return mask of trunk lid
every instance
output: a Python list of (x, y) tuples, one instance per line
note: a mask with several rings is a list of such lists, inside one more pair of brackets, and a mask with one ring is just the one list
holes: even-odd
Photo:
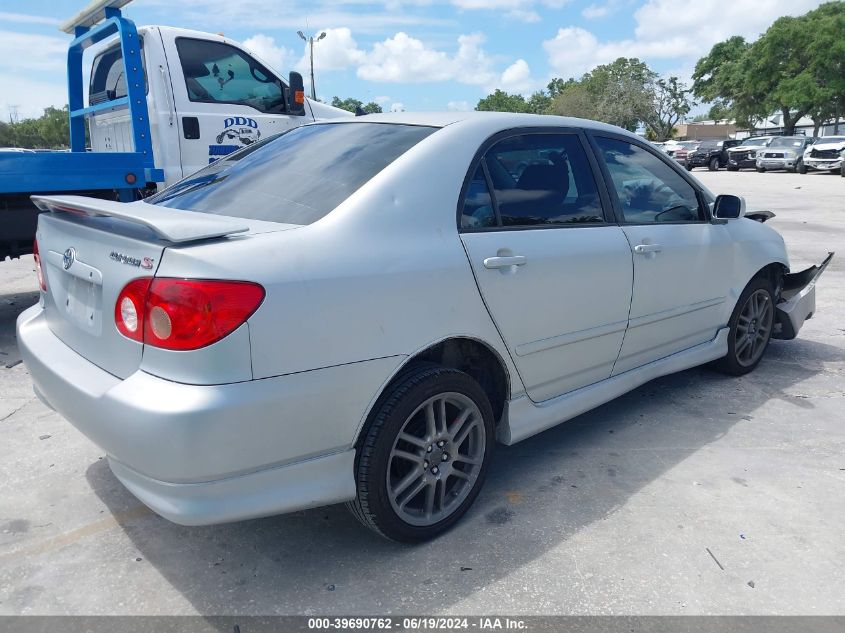
[[(37, 235), (42, 267), (47, 287), (44, 297), (45, 315), (51, 331), (68, 346), (91, 362), (117, 377), (125, 378), (135, 372), (141, 363), (144, 344), (125, 338), (115, 327), (114, 312), (116, 299), (126, 284), (134, 278), (154, 276), (164, 251), (170, 245), (219, 238), (229, 234), (250, 232), (251, 222), (153, 206), (142, 202), (126, 204), (77, 196), (33, 197), (33, 203), (46, 212), (40, 215)], [(268, 228), (255, 226), (255, 233)]]

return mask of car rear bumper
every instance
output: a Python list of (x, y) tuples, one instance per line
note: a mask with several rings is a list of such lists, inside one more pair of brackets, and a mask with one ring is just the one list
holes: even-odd
[(18, 342), (38, 396), (106, 452), (115, 474), (142, 502), (161, 515), (181, 524), (206, 524), (275, 514), (353, 499), (355, 492), (353, 468), (355, 438), (374, 396), (400, 363), (403, 357), (386, 358), (272, 378), (220, 385), (201, 386), (176, 383), (139, 371), (122, 380), (100, 369), (68, 347), (49, 330), (41, 306), (34, 306), (20, 315), (17, 324)]

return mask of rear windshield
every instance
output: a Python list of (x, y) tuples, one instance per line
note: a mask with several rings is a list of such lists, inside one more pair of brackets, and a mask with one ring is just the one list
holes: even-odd
[(437, 129), (433, 127), (362, 122), (358, 123), (329, 123), (303, 126), (256, 143), (217, 161), (149, 199), (149, 203), (186, 210), (251, 219), (303, 225), (313, 223), (326, 215), (397, 158)]

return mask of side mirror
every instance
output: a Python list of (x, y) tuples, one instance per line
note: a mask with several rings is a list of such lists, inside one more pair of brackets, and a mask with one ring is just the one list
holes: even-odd
[(720, 195), (716, 197), (713, 212), (713, 216), (718, 219), (735, 219), (745, 216), (746, 203), (743, 197), (732, 195)]
[(305, 100), (304, 85), (302, 75), (297, 72), (290, 72), (289, 77), (288, 110), (289, 115), (302, 116), (305, 114)]

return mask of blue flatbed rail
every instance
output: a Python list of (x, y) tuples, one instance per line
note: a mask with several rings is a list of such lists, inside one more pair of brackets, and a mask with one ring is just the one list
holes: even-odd
[[(69, 45), (67, 66), (70, 139), (70, 152), (0, 152), (0, 260), (32, 252), (38, 212), (28, 199), (27, 194), (83, 192), (128, 201), (138, 198), (137, 192), (152, 183), (164, 181), (164, 171), (155, 166), (146, 97), (141, 48), (135, 24), (122, 16), (118, 9), (106, 7), (104, 21), (93, 27), (76, 27), (74, 40)], [(82, 65), (84, 49), (114, 35), (119, 37), (127, 95), (85, 107), (84, 100)], [(131, 119), (134, 152), (86, 152), (85, 139), (86, 118), (95, 112), (127, 109)]]

